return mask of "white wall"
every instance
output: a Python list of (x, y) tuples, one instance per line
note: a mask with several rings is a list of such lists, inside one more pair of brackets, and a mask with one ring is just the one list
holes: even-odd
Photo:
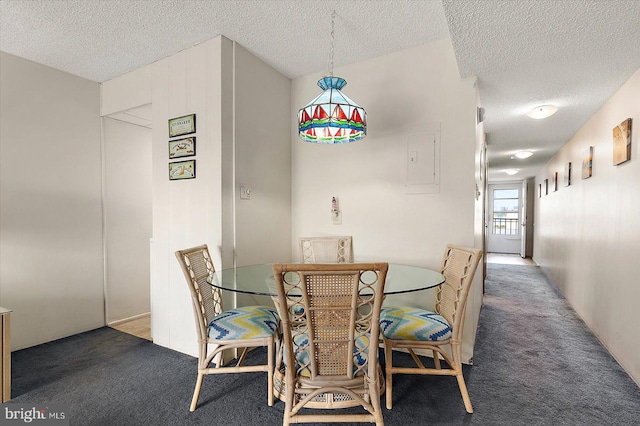
[[(153, 243), (151, 255), (152, 261), (152, 332), (155, 343), (187, 353), (196, 354), (195, 326), (190, 296), (184, 277), (174, 254), (177, 250), (205, 243), (209, 246), (215, 265), (221, 265), (222, 203), (221, 148), (222, 140), (221, 56), (223, 52), (222, 38), (218, 37), (150, 65), (151, 72), (153, 124), (152, 149), (153, 208)], [(196, 113), (196, 178), (190, 180), (168, 181), (168, 139), (167, 119)]]
[[(638, 259), (640, 244), (640, 223), (637, 218), (640, 207), (640, 70), (638, 70), (570, 140), (536, 177), (536, 184), (551, 178), (554, 171), (559, 173), (559, 190), (536, 200), (534, 258), (587, 325), (632, 377), (640, 384), (640, 343), (637, 330), (640, 319), (637, 303), (640, 298), (640, 263)], [(631, 161), (613, 167), (612, 128), (627, 118), (633, 118)], [(593, 177), (581, 180), (581, 163), (585, 149), (594, 145)], [(568, 162), (572, 163), (571, 187), (563, 187), (564, 166)]]
[[(290, 108), (291, 80), (279, 73), (238, 44), (234, 42), (234, 143), (235, 167), (234, 182), (224, 186), (234, 188), (234, 225), (236, 265), (245, 265), (289, 261), (291, 257), (291, 154), (290, 128), (291, 112)], [(274, 305), (270, 298), (238, 294), (236, 298), (238, 305)], [(248, 185), (251, 189), (251, 199), (240, 199), (240, 184)]]
[(152, 99), (152, 83), (151, 66), (146, 66), (122, 75), (101, 84), (101, 95), (100, 106), (101, 116), (106, 116), (151, 103)]
[(107, 323), (123, 320), (150, 312), (150, 288), (149, 241), (152, 232), (151, 197), (151, 130), (141, 126), (105, 118), (103, 122), (104, 182), (104, 200), (106, 287), (106, 299)]
[[(303, 142), (298, 138), (296, 119), (291, 122), (292, 156), (292, 247), (296, 247), (298, 237), (317, 235), (352, 235), (355, 260), (366, 261), (378, 260), (422, 266), (438, 269), (447, 242), (474, 247), (475, 237), (476, 127), (475, 123), (477, 96), (474, 80), (460, 80), (451, 43), (448, 39), (335, 69), (334, 75), (344, 78), (348, 83), (342, 91), (367, 111), (368, 135), (363, 140), (340, 146), (317, 145)], [(422, 133), (437, 127), (441, 129), (440, 189), (438, 193), (406, 195), (404, 187), (407, 167), (407, 152), (405, 137)], [(324, 74), (316, 74), (292, 80), (291, 108), (294, 113), (321, 92), (316, 83)], [(465, 362), (471, 357), (481, 298), (481, 271), (479, 271), (467, 317), (464, 351)], [(425, 306), (432, 302), (433, 293), (425, 292), (418, 295), (412, 294), (394, 302)], [(342, 225), (332, 225), (330, 213), (332, 195), (338, 197), (342, 216)]]
[[(236, 261), (238, 266), (291, 260), (291, 158), (290, 127), (291, 113), (290, 106), (291, 80), (287, 78), (235, 43), (234, 82), (235, 128), (235, 195)], [(251, 186), (251, 199), (240, 199), (240, 184)]]
[[(196, 337), (190, 295), (181, 270), (174, 255), (176, 250), (207, 243), (217, 268), (233, 266), (235, 252), (246, 262), (267, 262), (271, 256), (290, 258), (290, 203), (288, 199), (290, 192), (290, 142), (288, 130), (289, 81), (233, 42), (223, 37), (218, 37), (138, 70), (103, 84), (103, 115), (151, 102), (153, 114), (152, 148), (153, 243), (151, 253), (152, 334), (155, 343), (193, 355), (197, 354)], [(167, 119), (192, 113), (196, 113), (196, 179), (169, 182), (168, 177)], [(252, 199), (242, 206), (237, 201), (240, 178), (255, 187)], [(148, 85), (143, 90), (131, 86)]]
[[(480, 261), (471, 291), (472, 306), (471, 317), (479, 319), (479, 315), (482, 303), (484, 291), (484, 279), (486, 275), (486, 229), (485, 225), (486, 221), (487, 190), (488, 186), (487, 175), (487, 164), (485, 160), (487, 147), (485, 142), (486, 138), (483, 122), (478, 121), (478, 115), (476, 115), (475, 144), (475, 182), (474, 195), (475, 199), (474, 208), (474, 247), (483, 249), (483, 257)], [(479, 91), (476, 89), (476, 113), (482, 106)], [(471, 324), (477, 332), (477, 322)], [(473, 338), (475, 341), (475, 332)]]
[[(152, 64), (106, 82), (102, 84), (102, 114), (105, 115), (152, 103), (151, 175), (152, 183), (152, 242), (150, 250), (151, 324), (154, 343), (187, 353), (196, 354), (195, 330), (190, 295), (183, 276), (174, 254), (176, 250), (207, 243), (216, 265), (221, 265), (222, 203), (221, 153), (222, 139), (221, 55), (223, 51), (222, 38), (218, 37)], [(168, 119), (196, 113), (196, 180), (168, 181)]]
[(1, 52), (0, 54), (0, 305), (14, 310), (12, 321), (12, 349), (17, 350), (99, 327), (104, 325), (103, 294), (103, 271), (99, 94), (99, 84)]

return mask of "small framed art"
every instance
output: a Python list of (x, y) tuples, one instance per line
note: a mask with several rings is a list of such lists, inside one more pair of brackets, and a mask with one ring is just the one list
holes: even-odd
[(169, 180), (177, 180), (192, 179), (196, 177), (196, 159), (191, 160), (176, 162), (169, 163)]
[(187, 138), (173, 140), (168, 142), (169, 148), (169, 159), (177, 158), (182, 157), (192, 156), (196, 155), (196, 137), (191, 137)]
[(554, 172), (552, 178), (552, 188), (553, 192), (556, 192), (558, 189), (558, 172)]
[(548, 179), (544, 179), (544, 188), (543, 186), (544, 195), (548, 195), (549, 187), (549, 181)]
[(569, 162), (565, 164), (564, 175), (564, 186), (570, 186), (571, 184), (571, 162)]
[(196, 114), (192, 114), (188, 115), (174, 118), (168, 120), (169, 134), (170, 138), (183, 135), (191, 134), (196, 132)]
[(615, 127), (613, 129), (613, 165), (618, 165), (630, 160), (631, 158), (631, 129), (632, 119), (628, 118)]
[(590, 146), (585, 150), (583, 154), (582, 165), (582, 179), (587, 179), (592, 176), (593, 158), (593, 151), (594, 147)]

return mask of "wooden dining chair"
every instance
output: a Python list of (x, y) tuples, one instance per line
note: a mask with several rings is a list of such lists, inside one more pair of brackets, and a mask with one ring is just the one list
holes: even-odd
[[(473, 410), (462, 372), (461, 349), (465, 311), (469, 292), (475, 272), (482, 254), (481, 250), (451, 245), (447, 245), (440, 269), (446, 280), (437, 290), (435, 304), (435, 312), (417, 308), (400, 306), (392, 306), (384, 307), (381, 312), (381, 330), (384, 344), (386, 389), (386, 408), (392, 409), (392, 374), (452, 375), (456, 377), (464, 403), (467, 412), (472, 414)], [(394, 367), (392, 362), (393, 352), (397, 348), (407, 349), (418, 367)], [(425, 368), (413, 349), (432, 350), (435, 368)], [(445, 360), (450, 368), (441, 368), (440, 355)], [(443, 349), (448, 348), (452, 354)]]
[(330, 236), (328, 237), (305, 237), (299, 238), (299, 244), (301, 263), (353, 263), (352, 242), (352, 236)]
[[(190, 411), (195, 411), (204, 376), (210, 374), (217, 374), (264, 371), (268, 373), (268, 405), (272, 406), (274, 401), (273, 386), (273, 377), (275, 352), (274, 345), (279, 341), (279, 318), (275, 308), (266, 306), (247, 306), (224, 311), (220, 290), (209, 284), (206, 279), (215, 272), (207, 244), (187, 249), (176, 251), (175, 254), (182, 269), (191, 293), (196, 324), (199, 351), (198, 360), (198, 374)], [(263, 346), (267, 348), (267, 363), (258, 365), (243, 365), (248, 349)], [(229, 349), (243, 349), (234, 366), (223, 366), (222, 351)], [(217, 346), (209, 353), (209, 345)], [(214, 362), (215, 357), (215, 367), (210, 367)]]
[[(273, 268), (278, 299), (277, 305), (283, 328), (284, 385), (279, 397), (285, 401), (283, 424), (318, 422), (367, 422), (384, 425), (380, 405), (380, 381), (382, 377), (378, 362), (379, 315), (388, 267), (388, 263), (353, 263), (349, 264), (275, 264)], [(336, 409), (362, 406), (367, 413), (300, 413), (305, 408)], [(282, 370), (276, 369), (276, 375)]]

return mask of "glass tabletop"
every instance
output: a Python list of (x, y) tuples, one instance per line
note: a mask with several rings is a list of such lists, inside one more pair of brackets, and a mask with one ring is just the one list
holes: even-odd
[[(225, 269), (216, 272), (206, 280), (213, 286), (223, 290), (256, 295), (276, 296), (275, 291), (271, 291), (274, 287), (275, 281), (272, 270), (272, 264), (259, 264)], [(441, 285), (445, 279), (443, 275), (436, 271), (420, 267), (390, 263), (386, 279), (384, 295), (407, 293), (428, 289)]]

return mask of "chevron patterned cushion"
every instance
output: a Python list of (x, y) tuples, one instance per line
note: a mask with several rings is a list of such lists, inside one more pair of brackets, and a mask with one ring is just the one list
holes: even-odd
[(231, 340), (270, 337), (277, 328), (279, 321), (279, 317), (275, 308), (264, 306), (248, 306), (226, 311), (215, 317), (210, 323), (208, 329), (208, 337), (215, 340)]
[(381, 309), (380, 322), (381, 331), (386, 339), (401, 340), (438, 341), (444, 341), (451, 338), (451, 329), (445, 318), (438, 314), (425, 310), (411, 307), (389, 306)]

